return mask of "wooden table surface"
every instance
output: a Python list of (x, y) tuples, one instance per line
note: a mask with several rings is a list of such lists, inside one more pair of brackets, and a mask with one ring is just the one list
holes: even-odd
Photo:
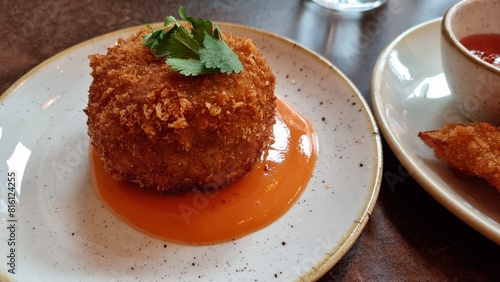
[[(71, 46), (87, 39), (122, 28), (163, 20), (166, 15), (175, 14), (180, 4), (194, 16), (247, 25), (272, 32), (298, 42), (322, 55), (333, 63), (353, 81), (366, 100), (370, 103), (370, 81), (372, 69), (379, 54), (386, 45), (405, 30), (423, 22), (442, 16), (449, 6), (458, 1), (452, 0), (392, 0), (379, 9), (364, 13), (341, 14), (321, 8), (309, 1), (291, 0), (261, 0), (247, 1), (241, 0), (187, 1), (128, 0), (124, 1), (102, 0), (82, 0), (78, 1), (60, 0), (29, 0), (23, 1), (3, 0), (0, 5), (0, 93), (2, 93), (25, 73), (46, 59)], [(384, 142), (384, 173), (379, 198), (369, 221), (357, 241), (345, 255), (320, 281), (500, 281), (500, 247), (462, 222), (432, 198), (408, 174)]]

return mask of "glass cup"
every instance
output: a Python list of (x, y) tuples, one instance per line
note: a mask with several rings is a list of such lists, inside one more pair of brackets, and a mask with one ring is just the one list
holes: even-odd
[(338, 11), (355, 12), (365, 11), (373, 9), (378, 7), (387, 2), (387, 0), (311, 0), (323, 7), (334, 10)]

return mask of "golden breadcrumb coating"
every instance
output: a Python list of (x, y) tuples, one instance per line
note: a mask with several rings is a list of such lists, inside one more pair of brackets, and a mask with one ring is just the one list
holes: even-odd
[(458, 174), (469, 176), (477, 176), (483, 178), (500, 192), (500, 128), (495, 127), (487, 123), (476, 122), (468, 126), (460, 124), (448, 124), (443, 129), (424, 132), (420, 132), (419, 136), (429, 147), (433, 148), (436, 157), (445, 161), (448, 166)]
[(100, 54), (89, 56), (93, 80), (90, 87), (88, 105), (85, 111), (88, 116), (88, 134), (107, 171), (116, 179), (135, 183), (142, 187), (154, 188), (168, 193), (179, 193), (199, 189), (215, 189), (225, 186), (249, 171), (269, 141), (275, 119), (275, 78), (261, 53), (248, 38), (224, 34), (224, 39), (241, 61), (245, 71), (229, 74), (210, 74), (188, 77), (173, 71), (165, 63), (165, 58), (156, 58), (150, 48), (143, 45), (142, 35), (148, 33), (149, 29), (144, 29), (125, 40), (121, 39), (104, 55)]

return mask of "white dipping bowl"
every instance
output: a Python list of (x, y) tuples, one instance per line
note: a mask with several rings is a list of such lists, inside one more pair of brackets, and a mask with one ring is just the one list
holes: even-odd
[(494, 33), (500, 34), (500, 0), (466, 0), (453, 5), (445, 14), (441, 26), (441, 48), (443, 69), (456, 106), (463, 115), (472, 121), (488, 122), (500, 127), (500, 69), (486, 62), (475, 56), (461, 44), (461, 40), (470, 35)]

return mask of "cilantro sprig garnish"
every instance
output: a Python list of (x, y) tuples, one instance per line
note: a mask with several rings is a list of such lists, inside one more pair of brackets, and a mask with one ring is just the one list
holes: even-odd
[(221, 32), (217, 26), (214, 27), (212, 21), (201, 18), (195, 19), (187, 15), (183, 7), (180, 7), (178, 11), (180, 17), (185, 21), (191, 25), (191, 29), (180, 24), (178, 20), (172, 16), (166, 17), (162, 28), (154, 30), (150, 25), (146, 25), (152, 32), (143, 36), (145, 42), (144, 45), (150, 47), (158, 58), (167, 56), (166, 64), (170, 66), (172, 70), (177, 71), (186, 76), (194, 76), (209, 73), (224, 73), (229, 74), (242, 72), (243, 68), (238, 57), (223, 39)]

